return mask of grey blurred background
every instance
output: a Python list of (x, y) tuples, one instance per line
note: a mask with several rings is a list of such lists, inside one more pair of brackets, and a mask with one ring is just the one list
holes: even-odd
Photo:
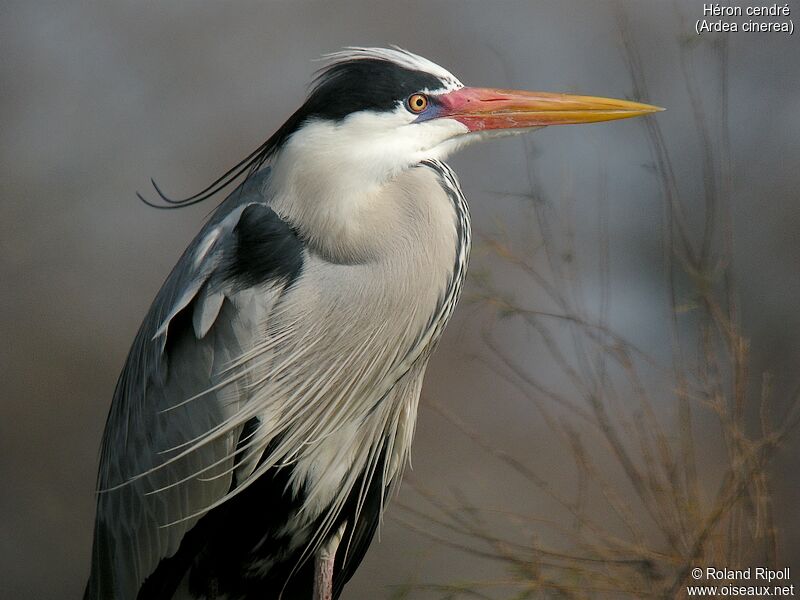
[[(626, 97), (632, 89), (621, 51), (613, 2), (572, 0), (513, 2), (257, 2), (253, 1), (97, 2), (5, 2), (0, 11), (0, 351), (0, 598), (76, 598), (82, 594), (90, 552), (98, 446), (116, 378), (140, 320), (167, 273), (212, 206), (208, 204), (169, 213), (149, 209), (135, 199), (135, 190), (147, 191), (150, 176), (178, 196), (195, 192), (258, 145), (299, 105), (321, 54), (349, 45), (400, 45), (444, 65), (468, 84)], [(800, 204), (800, 48), (797, 36), (740, 33), (730, 37), (730, 102), (734, 174), (735, 265), (746, 333), (750, 336), (755, 369), (774, 371), (785, 386), (800, 372)], [(665, 320), (662, 207), (657, 181), (641, 164), (651, 160), (641, 124), (634, 121), (536, 132), (533, 170), (546, 197), (557, 204), (566, 184), (573, 199), (578, 250), (591, 253), (598, 241), (595, 201), (599, 176), (607, 176), (613, 326), (659, 359), (669, 362), (669, 334)], [(562, 458), (545, 443), (537, 415), (472, 359), (482, 351), (475, 310), (464, 304), (429, 367), (424, 396), (444, 403), (498, 445), (556, 477)], [(670, 109), (659, 117), (688, 195), (701, 189), (699, 149), (680, 72), (679, 42), (690, 36), (702, 2), (624, 2), (642, 57), (652, 102)], [(414, 480), (437, 491), (457, 487), (477, 503), (534, 510), (514, 475), (500, 467), (422, 403), (414, 455)], [(398, 523), (390, 509), (380, 535), (344, 596), (350, 599), (385, 598), (397, 584), (500, 576), (495, 566), (438, 545)], [(471, 204), (476, 232), (487, 234), (503, 222), (521, 239), (518, 202), (489, 192), (527, 190), (525, 143), (515, 140), (474, 146), (451, 160)], [(797, 435), (773, 466), (774, 506), (783, 538), (779, 563), (800, 570), (800, 495)], [(700, 50), (699, 69), (712, 112), (716, 81)], [(477, 251), (472, 266), (491, 270), (491, 260)], [(400, 500), (413, 505), (419, 498), (405, 485)], [(525, 348), (533, 362), (541, 348)]]

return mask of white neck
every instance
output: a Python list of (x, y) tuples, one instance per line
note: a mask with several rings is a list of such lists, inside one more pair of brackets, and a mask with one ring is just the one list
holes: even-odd
[[(335, 262), (358, 263), (376, 259), (379, 254), (387, 250), (387, 241), (404, 220), (407, 205), (396, 197), (404, 192), (394, 184), (403, 173), (426, 158), (437, 157), (435, 145), (453, 134), (452, 129), (462, 125), (452, 122), (429, 128), (426, 138), (420, 139), (418, 128), (410, 127), (402, 114), (389, 113), (384, 115), (372, 114), (353, 115), (340, 123), (321, 121), (308, 123), (292, 135), (275, 159), (269, 189), (273, 209), (296, 228), (312, 249)], [(384, 127), (375, 127), (378, 119)]]

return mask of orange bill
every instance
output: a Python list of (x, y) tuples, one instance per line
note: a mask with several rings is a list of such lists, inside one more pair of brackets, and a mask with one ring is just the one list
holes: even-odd
[(473, 88), (465, 87), (438, 97), (442, 112), (436, 116), (454, 118), (468, 127), (470, 131), (498, 129), (512, 129), (553, 125), (590, 123), (635, 117), (665, 110), (660, 107), (624, 100), (553, 93), (486, 88)]

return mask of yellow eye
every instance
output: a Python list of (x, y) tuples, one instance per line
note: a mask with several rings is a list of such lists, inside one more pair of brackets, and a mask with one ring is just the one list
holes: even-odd
[(408, 98), (407, 103), (409, 110), (415, 113), (420, 113), (426, 109), (428, 105), (428, 99), (426, 95), (420, 94), (413, 94)]

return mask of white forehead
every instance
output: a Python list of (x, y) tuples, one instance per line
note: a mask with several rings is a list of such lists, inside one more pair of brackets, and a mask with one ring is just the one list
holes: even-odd
[[(326, 54), (323, 58), (334, 64), (353, 60), (374, 59), (389, 61), (407, 69), (426, 72), (442, 80), (444, 89), (448, 91), (464, 87), (462, 83), (449, 71), (437, 64), (425, 58), (398, 47), (386, 48), (348, 47), (341, 51)], [(435, 90), (420, 90), (428, 92)]]

